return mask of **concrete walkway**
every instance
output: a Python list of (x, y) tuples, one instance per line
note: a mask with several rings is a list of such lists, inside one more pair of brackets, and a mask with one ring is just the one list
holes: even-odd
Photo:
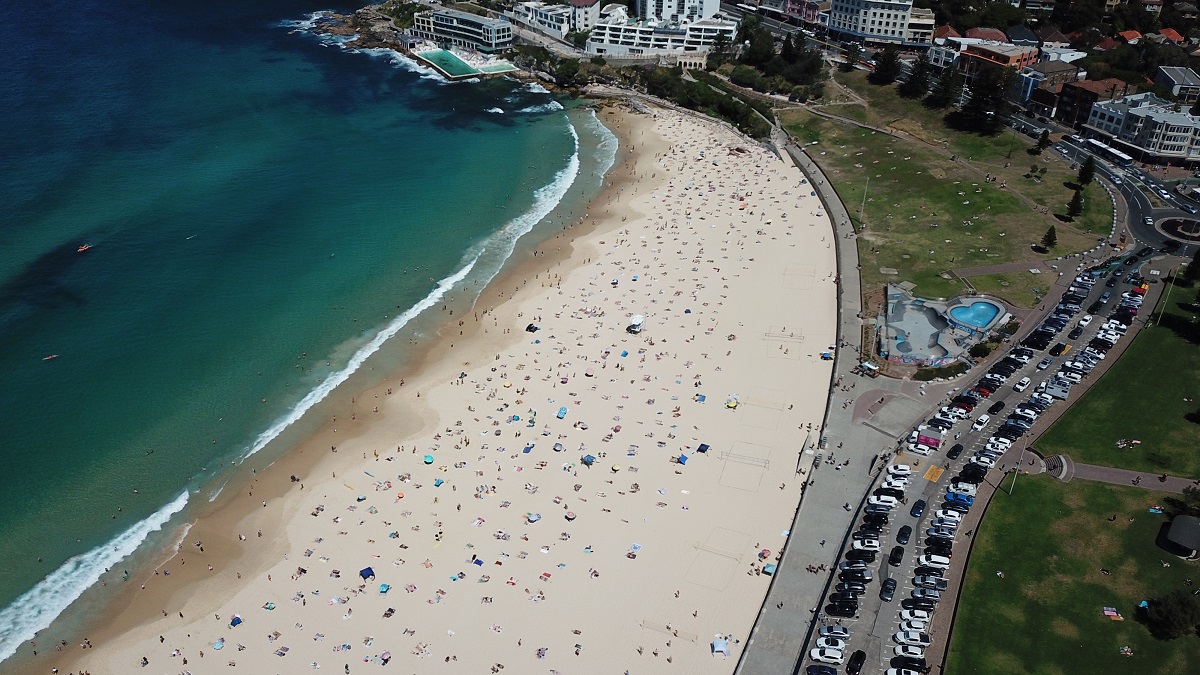
[(1189, 486), (1200, 487), (1200, 481), (1183, 478), (1167, 476), (1165, 481), (1161, 480), (1162, 474), (1155, 475), (1149, 473), (1109, 467), (1074, 463), (1073, 478), (1128, 486), (1135, 485), (1154, 491), (1181, 493)]

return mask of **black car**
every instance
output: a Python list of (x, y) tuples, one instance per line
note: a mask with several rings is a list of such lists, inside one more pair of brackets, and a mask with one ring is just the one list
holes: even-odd
[(1115, 277), (1109, 279), (1105, 282), (1105, 286), (1109, 288), (1115, 287), (1119, 281), (1119, 279)]
[(840, 580), (847, 582), (869, 583), (872, 580), (867, 576), (868, 572), (864, 570), (845, 570), (839, 576)]
[(1000, 412), (1004, 409), (1006, 405), (1004, 401), (998, 401), (989, 407), (987, 411), (989, 415), (995, 415)]
[(923, 672), (927, 666), (927, 662), (924, 658), (914, 657), (910, 657), (896, 656), (891, 661), (891, 665), (895, 668), (917, 672)]
[(913, 527), (905, 525), (898, 530), (896, 536), (896, 541), (900, 544), (907, 544), (910, 539)]
[(951, 460), (957, 459), (960, 456), (964, 449), (964, 446), (961, 444), (954, 444), (947, 453), (947, 458)]
[(822, 664), (811, 664), (806, 668), (805, 675), (837, 675), (836, 669), (830, 666)]
[(959, 502), (951, 501), (945, 501), (942, 506), (943, 509), (965, 514), (969, 512), (970, 507)]
[(877, 529), (864, 527), (864, 528), (857, 531), (853, 534), (853, 539), (857, 540), (864, 539), (879, 539), (882, 534), (882, 531)]
[(1096, 314), (1104, 307), (1104, 303), (1097, 301), (1091, 304), (1087, 309), (1087, 314)]
[(898, 583), (895, 578), (888, 578), (883, 581), (879, 594), (880, 599), (885, 602), (889, 602), (893, 600)]
[(923, 499), (918, 499), (913, 505), (910, 510), (910, 515), (916, 518), (920, 518), (926, 508), (927, 502)]
[(841, 593), (847, 593), (855, 595), (859, 595), (865, 592), (866, 589), (864, 584), (860, 582), (840, 582), (835, 586), (835, 590)]
[(833, 604), (843, 603), (850, 604), (857, 604), (858, 598), (858, 594), (839, 591), (829, 594), (829, 601)]
[(866, 655), (865, 651), (860, 649), (855, 651), (851, 656), (847, 663), (846, 672), (849, 675), (859, 675), (866, 660)]
[(873, 563), (876, 558), (876, 553), (872, 551), (860, 550), (852, 550), (847, 552), (844, 556), (846, 560), (860, 560), (867, 563)]
[(1083, 332), (1083, 327), (1077, 327), (1068, 332), (1068, 339), (1077, 339), (1082, 336)]
[(924, 543), (928, 546), (933, 546), (946, 547), (948, 550), (953, 544), (953, 540), (949, 538), (937, 536), (927, 536)]
[(928, 555), (935, 555), (947, 557), (952, 557), (952, 548), (949, 546), (933, 545), (935, 546), (927, 546), (924, 552)]
[(858, 603), (832, 603), (826, 607), (826, 614), (830, 616), (842, 618), (848, 618), (856, 616), (858, 612)]
[(1153, 247), (1145, 247), (1138, 251), (1136, 255), (1139, 258), (1144, 258), (1154, 253)]
[(914, 576), (929, 576), (942, 577), (944, 578), (946, 571), (938, 568), (920, 566), (914, 569)]
[(891, 566), (899, 566), (902, 564), (904, 555), (904, 547), (899, 545), (898, 545), (893, 547), (889, 555), (888, 561)]
[(898, 500), (902, 499), (905, 495), (904, 491), (892, 488), (879, 488), (874, 491), (875, 496), (891, 496)]
[(904, 609), (917, 609), (927, 611), (932, 611), (936, 609), (937, 603), (933, 600), (921, 598), (908, 598), (901, 601), (901, 607)]
[(888, 514), (884, 513), (868, 513), (863, 516), (863, 523), (867, 525), (884, 526), (888, 525), (889, 519)]

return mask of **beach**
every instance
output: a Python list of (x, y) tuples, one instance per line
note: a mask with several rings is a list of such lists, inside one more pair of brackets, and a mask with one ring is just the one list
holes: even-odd
[[(242, 477), (152, 570), (133, 570), (110, 616), (98, 617), (85, 645), (41, 645), (30, 672), (163, 673), (330, 671), (360, 673), (395, 664), (418, 673), (444, 667), (445, 672), (732, 672), (771, 579), (762, 569), (778, 557), (800, 498), (805, 439), (817, 440), (833, 362), (820, 359), (836, 343), (836, 273), (831, 225), (799, 169), (718, 123), (658, 108), (650, 115), (609, 108), (599, 117), (621, 138), (618, 165), (581, 225), (543, 243), (537, 252), (495, 280), (468, 315), (450, 317), (411, 372), (360, 394), (304, 444), (265, 471)], [(628, 331), (636, 316), (645, 317), (640, 333)], [(728, 655), (713, 652), (714, 639), (728, 645)]]

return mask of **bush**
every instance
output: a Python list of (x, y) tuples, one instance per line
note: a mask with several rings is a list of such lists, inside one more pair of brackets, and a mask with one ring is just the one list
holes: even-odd
[(969, 355), (974, 358), (985, 358), (991, 354), (994, 348), (988, 343), (978, 343), (969, 348)]
[(917, 381), (931, 381), (938, 378), (949, 378), (966, 372), (970, 368), (966, 363), (957, 362), (947, 366), (928, 368), (921, 368), (913, 375), (913, 379)]

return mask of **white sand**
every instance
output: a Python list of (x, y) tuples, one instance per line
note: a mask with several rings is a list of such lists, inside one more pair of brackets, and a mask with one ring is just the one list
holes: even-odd
[[(482, 318), (489, 334), (461, 342), (428, 371), (437, 384), (413, 380), (379, 403), (362, 434), (346, 440), (297, 488), (242, 520), (229, 537), (237, 553), (168, 606), (171, 616), (144, 623), (76, 655), (72, 668), (98, 673), (295, 673), (319, 666), (323, 672), (375, 672), (390, 651), (389, 672), (495, 673), (501, 663), (509, 673), (731, 673), (769, 583), (758, 552), (779, 553), (799, 499), (798, 458), (809, 427), (822, 420), (831, 364), (818, 358), (835, 340), (834, 254), (830, 224), (798, 169), (716, 124), (662, 111), (634, 125), (638, 147), (621, 149), (639, 178), (612, 200), (594, 232), (578, 240), (570, 260), (527, 280), (513, 298)], [(427, 428), (416, 437), (396, 432), (415, 403), (427, 414)], [(733, 636), (732, 657), (711, 656), (709, 643), (718, 635)], [(192, 571), (208, 563), (188, 540), (182, 549)], [(632, 314), (646, 315), (645, 331), (637, 336), (624, 331)], [(364, 583), (358, 570), (371, 566), (376, 576)], [(149, 576), (148, 585), (170, 583), (171, 577)]]

